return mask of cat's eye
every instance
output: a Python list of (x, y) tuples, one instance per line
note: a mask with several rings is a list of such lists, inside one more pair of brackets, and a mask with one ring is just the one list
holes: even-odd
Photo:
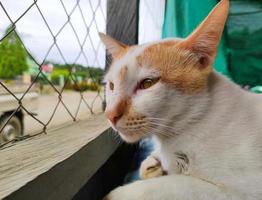
[(113, 92), (114, 88), (114, 83), (113, 82), (109, 82), (109, 86), (110, 90), (112, 90)]
[(138, 87), (138, 89), (145, 89), (149, 88), (155, 84), (159, 81), (159, 78), (147, 78), (142, 81), (140, 83)]

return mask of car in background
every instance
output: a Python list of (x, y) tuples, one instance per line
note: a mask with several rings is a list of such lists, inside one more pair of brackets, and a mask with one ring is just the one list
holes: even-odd
[(34, 115), (37, 108), (39, 94), (37, 88), (33, 86), (24, 96), (24, 92), (25, 92), (29, 86), (27, 85), (16, 85), (12, 86), (8, 86), (8, 88), (17, 98), (17, 99), (11, 94), (3, 88), (0, 88), (0, 144), (1, 145), (19, 138), (21, 139), (24, 135), (24, 117), (27, 113), (20, 105), (18, 99), (22, 98), (21, 102), (24, 107), (30, 114)]

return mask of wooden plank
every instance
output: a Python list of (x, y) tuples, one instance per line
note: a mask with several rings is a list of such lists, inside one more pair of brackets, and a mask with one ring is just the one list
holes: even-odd
[[(113, 155), (119, 144), (119, 141), (112, 137), (112, 129), (107, 129), (106, 131), (90, 142), (67, 159), (58, 164), (44, 174), (42, 174), (35, 179), (24, 186), (17, 191), (5, 198), (5, 200), (36, 200), (71, 200), (82, 188), (86, 188), (86, 183), (90, 184), (89, 185), (90, 194), (85, 195), (82, 199), (99, 200), (109, 192), (101, 191), (100, 189), (107, 186), (105, 179), (111, 183), (117, 181), (116, 175), (120, 179), (122, 169), (118, 170), (118, 168), (126, 166), (129, 170), (130, 162), (125, 161), (132, 159), (133, 158), (125, 158), (129, 156), (126, 152), (121, 154), (122, 158), (118, 156), (117, 162), (111, 163), (110, 168), (113, 165), (118, 165), (113, 169), (107, 172), (111, 175), (105, 174), (100, 180), (96, 175), (97, 172), (103, 170), (104, 162), (108, 163), (109, 157), (114, 157)], [(94, 194), (100, 195), (100, 198), (94, 198)], [(97, 179), (97, 185), (92, 180)], [(117, 151), (119, 153), (119, 147)], [(122, 161), (126, 162), (122, 163)]]
[(13, 146), (0, 151), (0, 199), (8, 195), (17, 190), (40, 175), (46, 172), (56, 165), (56, 164), (61, 162), (68, 158), (79, 150), (88, 143), (93, 140), (109, 127), (107, 122), (102, 114), (99, 115), (96, 115), (89, 119), (73, 123), (65, 127), (50, 131), (48, 135), (42, 135), (20, 142)]

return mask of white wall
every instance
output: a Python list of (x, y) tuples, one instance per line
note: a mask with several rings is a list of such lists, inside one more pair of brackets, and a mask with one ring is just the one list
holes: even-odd
[(161, 39), (162, 31), (162, 27), (164, 19), (165, 1), (166, 0), (140, 0), (139, 21), (139, 44), (140, 44), (157, 40)]

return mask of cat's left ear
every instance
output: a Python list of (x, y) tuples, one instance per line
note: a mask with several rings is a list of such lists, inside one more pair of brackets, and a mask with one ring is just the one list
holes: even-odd
[(197, 28), (193, 33), (182, 42), (182, 46), (187, 49), (191, 50), (193, 52), (198, 56), (199, 60), (199, 64), (204, 68), (213, 64), (217, 51), (218, 46), (222, 35), (227, 18), (229, 10), (229, 0), (221, 0), (205, 19)]
[(120, 42), (105, 34), (100, 32), (99, 34), (100, 38), (108, 51), (113, 57), (116, 57), (118, 55), (128, 47), (128, 46)]

